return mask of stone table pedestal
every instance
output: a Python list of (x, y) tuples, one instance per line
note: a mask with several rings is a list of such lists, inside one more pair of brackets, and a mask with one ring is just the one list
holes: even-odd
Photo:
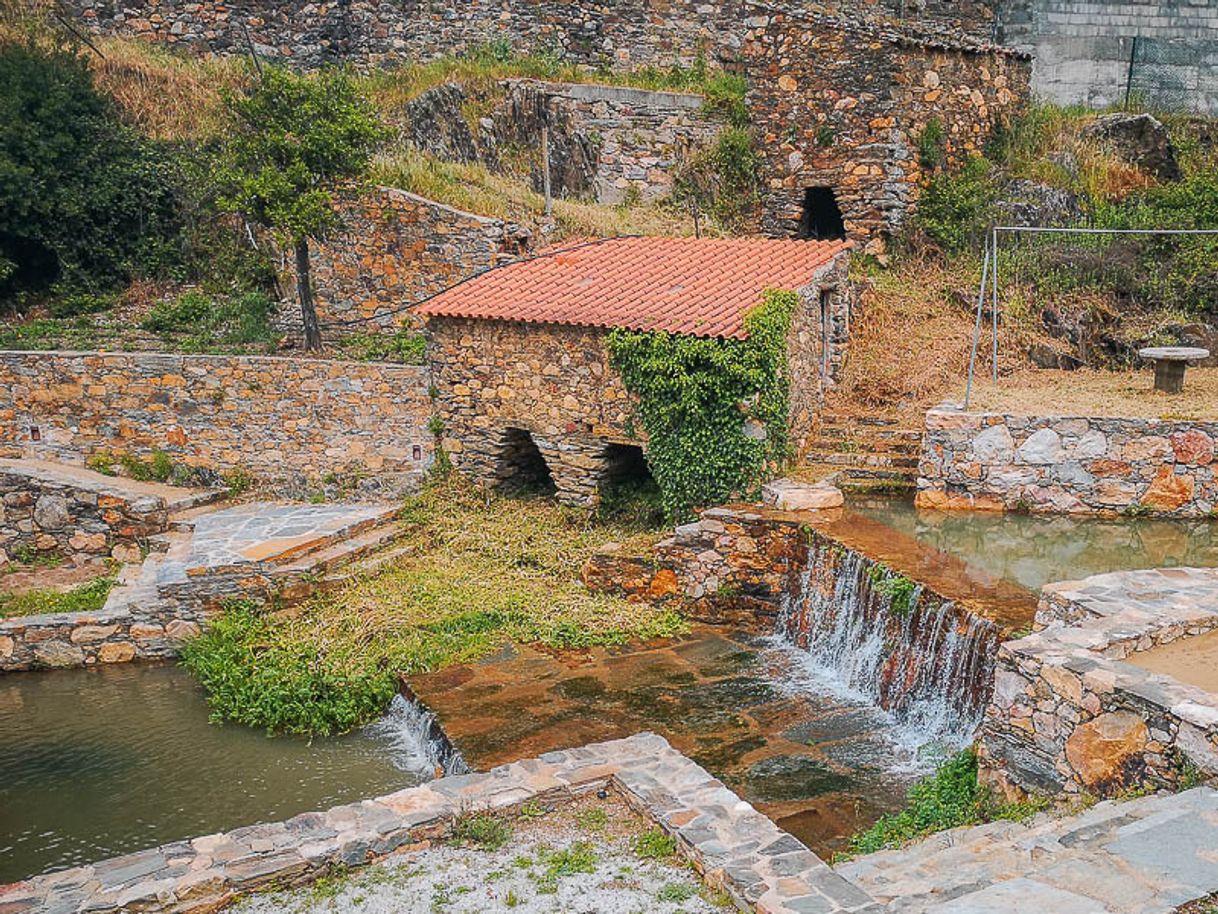
[(1155, 361), (1155, 389), (1167, 393), (1173, 394), (1182, 392), (1186, 367), (1189, 362), (1208, 358), (1210, 354), (1209, 350), (1189, 347), (1152, 347), (1139, 350), (1139, 355), (1142, 359)]

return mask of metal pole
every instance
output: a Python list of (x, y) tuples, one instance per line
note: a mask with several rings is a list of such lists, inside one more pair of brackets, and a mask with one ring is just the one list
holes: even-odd
[(1132, 38), (1130, 54), (1128, 62), (1125, 97), (1123, 109), (1127, 112), (1130, 108), (1133, 78), (1138, 42), (1138, 36), (1136, 35)]
[(989, 251), (990, 237), (987, 233), (986, 240), (986, 246), (983, 259), (983, 267), (978, 296), (975, 324), (970, 356), (964, 405), (965, 411), (969, 408), (977, 358), (983, 311), (983, 305), (986, 291), (989, 265)]
[(998, 231), (994, 228), (991, 249), (992, 263), (990, 274), (992, 289), (992, 362), (993, 384), (997, 386), (998, 380), (998, 311), (999, 307), (998, 296)]

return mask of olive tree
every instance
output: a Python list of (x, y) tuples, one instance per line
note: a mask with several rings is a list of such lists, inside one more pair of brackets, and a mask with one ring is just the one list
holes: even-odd
[(309, 240), (322, 240), (342, 224), (334, 205), (334, 195), (342, 185), (363, 176), (384, 131), (370, 103), (359, 94), (346, 71), (336, 68), (302, 76), (280, 67), (265, 67), (247, 91), (224, 95), (229, 124), (216, 159), (220, 206), (274, 231), (294, 252), (297, 287), (307, 350), (321, 350), (321, 334), (310, 279)]

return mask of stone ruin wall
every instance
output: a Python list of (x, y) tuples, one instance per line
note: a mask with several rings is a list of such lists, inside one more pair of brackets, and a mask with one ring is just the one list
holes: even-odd
[(326, 338), (337, 338), (353, 332), (382, 331), (416, 324), (404, 308), (528, 251), (530, 233), (516, 225), (497, 219), (471, 214), (394, 188), (378, 187), (341, 203), (342, 231), (310, 251), (318, 313)]
[(1186, 517), (1209, 517), (1218, 505), (1215, 447), (1218, 440), (1218, 423), (1126, 418), (1075, 417), (1071, 418), (1026, 417), (965, 412), (941, 407), (928, 412), (919, 475), (917, 500), (920, 507), (973, 510), (1027, 510), (1037, 512), (1088, 514), (1152, 513)]
[(927, 124), (937, 119), (945, 131), (945, 163), (951, 168), (980, 152), (996, 126), (1012, 117), (1027, 99), (1029, 61), (999, 48), (939, 45), (928, 39), (914, 40), (888, 29), (827, 19), (776, 15), (757, 21), (745, 45), (745, 66), (749, 81), (748, 103), (759, 138), (765, 181), (760, 224), (766, 235), (794, 237), (799, 231), (806, 187), (829, 187), (836, 194), (848, 237), (868, 239), (868, 250), (882, 251), (882, 236), (896, 233), (913, 207), (927, 174), (919, 154), (919, 136)]
[(164, 499), (153, 496), (135, 497), (121, 490), (73, 483), (69, 480), (44, 478), (6, 466), (0, 461), (0, 568), (18, 551), (53, 552), (69, 557), (110, 555), (128, 559), (139, 554), (139, 542), (168, 528), (168, 512)]
[[(596, 66), (631, 67), (691, 62), (700, 54), (712, 61), (732, 61), (738, 57), (747, 20), (772, 6), (802, 9), (808, 4), (794, 0), (766, 4), (733, 0), (710, 4), (695, 0), (628, 0), (618, 3), (590, 0), (469, 0), (461, 5), (407, 0), (395, 4), (365, 1), (317, 3), (300, 0), (250, 0), (244, 4), (200, 3), (189, 0), (68, 0), (67, 5), (88, 27), (105, 34), (122, 34), (206, 52), (245, 56), (251, 45), (258, 55), (310, 67), (337, 61), (383, 64), (405, 59), (429, 59), (496, 41), (521, 52), (553, 50), (570, 60)], [(949, 0), (867, 0), (863, 3), (835, 4), (851, 15), (893, 17), (952, 34), (986, 40), (994, 31), (993, 9), (985, 2), (954, 3)]]
[(433, 438), (426, 426), (432, 413), (426, 367), (283, 358), (62, 352), (0, 352), (0, 456), (33, 456), (75, 463), (103, 451), (145, 456), (159, 449), (178, 463), (222, 473), (238, 472), (291, 487), (307, 486), (326, 474), (373, 474), (366, 482), (389, 489), (407, 485), (429, 467), (433, 452)]

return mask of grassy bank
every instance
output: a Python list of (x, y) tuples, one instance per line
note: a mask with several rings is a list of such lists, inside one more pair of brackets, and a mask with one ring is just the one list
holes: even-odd
[(216, 717), (276, 731), (325, 734), (348, 731), (377, 716), (398, 689), (398, 677), (484, 657), (508, 642), (537, 643), (557, 649), (672, 635), (684, 628), (675, 613), (587, 591), (577, 579), (582, 564), (595, 549), (609, 541), (626, 542), (654, 537), (629, 513), (600, 518), (537, 498), (493, 498), (488, 502), (455, 475), (434, 484), (407, 504), (405, 541), (415, 544), (415, 551), (392, 568), (290, 610), (264, 614), (249, 606), (233, 606), (185, 650), (185, 663), (207, 689)]
[[(102, 608), (115, 582), (114, 577), (103, 577), (66, 591), (39, 589), (13, 594), (0, 591), (0, 619), (22, 616), (72, 612), (95, 612)], [(0, 589), (4, 585), (0, 578)]]

